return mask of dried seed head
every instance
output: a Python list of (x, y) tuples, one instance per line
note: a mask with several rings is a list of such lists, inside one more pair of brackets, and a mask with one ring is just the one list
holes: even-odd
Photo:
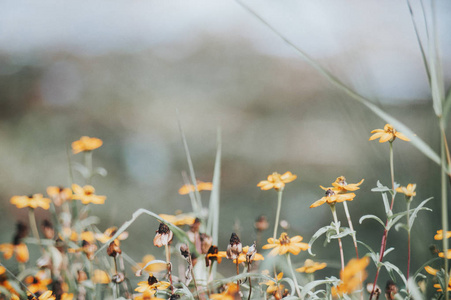
[(248, 264), (250, 264), (252, 263), (256, 253), (257, 253), (256, 242), (254, 241), (253, 245), (249, 247), (249, 249), (246, 254), (246, 260)]
[(329, 197), (336, 194), (335, 193), (333, 190), (329, 189), (328, 189), (325, 194), (326, 194), (327, 197)]
[(112, 241), (107, 249), (107, 254), (111, 257), (117, 257), (117, 255), (122, 253), (122, 252), (119, 246), (113, 240), (113, 243)]
[(80, 283), (88, 279), (87, 274), (82, 270), (78, 270), (77, 273), (77, 281)]
[(227, 258), (230, 259), (236, 259), (242, 251), (242, 245), (238, 236), (234, 233), (232, 233), (230, 240), (230, 242), (227, 248)]
[(190, 227), (190, 231), (196, 233), (197, 231), (198, 233), (200, 228), (201, 222), (202, 221), (198, 218), (196, 218), (194, 222)]
[(202, 254), (206, 254), (211, 246), (212, 244), (212, 237), (207, 235), (208, 234), (203, 233), (200, 235), (201, 247), (201, 252)]
[(148, 285), (151, 286), (157, 283), (158, 283), (158, 281), (156, 277), (154, 277), (151, 273), (148, 278)]
[(159, 228), (156, 232), (153, 242), (155, 246), (160, 247), (168, 245), (172, 241), (173, 235), (172, 231), (169, 228), (166, 224), (162, 223), (160, 223)]
[(186, 259), (188, 259), (190, 257), (190, 253), (189, 248), (186, 244), (182, 244), (180, 247), (180, 251), (182, 256)]
[(124, 281), (125, 279), (125, 275), (122, 273), (118, 273), (112, 276), (112, 282), (116, 283), (120, 283)]
[(85, 240), (83, 240), (82, 243), (82, 249), (83, 251), (86, 255), (89, 260), (93, 260), (94, 259), (94, 255), (98, 247), (94, 244), (92, 244), (88, 242)]

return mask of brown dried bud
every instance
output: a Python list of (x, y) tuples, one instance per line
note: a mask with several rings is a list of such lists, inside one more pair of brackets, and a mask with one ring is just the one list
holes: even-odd
[(120, 283), (124, 281), (125, 279), (125, 275), (122, 273), (118, 273), (112, 276), (112, 282), (116, 283)]
[(190, 257), (190, 253), (188, 245), (184, 244), (183, 243), (180, 247), (180, 251), (182, 256), (186, 259), (188, 259)]
[(172, 231), (169, 228), (166, 224), (162, 223), (160, 223), (159, 228), (156, 232), (153, 242), (155, 246), (160, 247), (168, 245), (172, 241), (173, 235)]
[(242, 251), (242, 245), (239, 238), (236, 234), (237, 233), (232, 233), (230, 240), (230, 242), (227, 248), (227, 258), (230, 259), (236, 259)]
[(147, 282), (148, 280), (148, 285), (151, 286), (157, 283), (158, 283), (158, 282), (157, 278), (152, 275), (149, 275), (148, 279)]
[(113, 243), (112, 241), (107, 249), (107, 254), (111, 257), (117, 257), (117, 255), (122, 253), (122, 252), (119, 246), (113, 240)]
[(248, 264), (250, 264), (252, 263), (256, 253), (257, 253), (256, 242), (254, 241), (253, 245), (249, 247), (249, 248), (246, 254), (246, 260)]
[(267, 217), (264, 215), (260, 215), (257, 219), (255, 223), (254, 224), (255, 229), (258, 231), (264, 231), (268, 229), (269, 225), (268, 220), (267, 222)]
[(201, 222), (202, 221), (198, 218), (196, 218), (194, 222), (190, 227), (190, 231), (196, 233), (197, 231), (198, 233), (200, 228)]
[(80, 283), (88, 279), (87, 275), (84, 271), (80, 270), (78, 270), (77, 273), (77, 281)]
[(94, 255), (98, 247), (94, 244), (92, 244), (88, 242), (85, 240), (83, 240), (82, 243), (82, 250), (86, 255), (89, 260), (90, 260), (94, 259)]
[(385, 295), (387, 299), (388, 300), (394, 300), (395, 298), (395, 296), (398, 292), (398, 288), (392, 280), (388, 280), (386, 286), (385, 291)]
[(42, 223), (42, 230), (44, 235), (46, 239), (53, 239), (55, 234), (53, 226), (51, 222), (47, 220), (44, 220)]
[(201, 252), (202, 254), (206, 254), (211, 246), (212, 244), (212, 237), (207, 235), (208, 234), (203, 233), (200, 235), (201, 247)]

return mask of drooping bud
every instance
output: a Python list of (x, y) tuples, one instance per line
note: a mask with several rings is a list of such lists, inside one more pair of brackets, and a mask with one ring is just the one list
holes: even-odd
[(172, 241), (173, 235), (172, 231), (169, 228), (166, 224), (162, 223), (160, 223), (159, 228), (156, 232), (153, 242), (155, 246), (160, 247), (168, 245)]
[(257, 254), (256, 242), (254, 241), (253, 245), (249, 247), (249, 248), (246, 254), (246, 260), (248, 264), (251, 264), (253, 262), (256, 252)]
[(395, 283), (391, 280), (388, 280), (386, 285), (385, 292), (386, 299), (390, 300), (394, 300), (395, 298), (395, 296), (398, 292), (398, 288)]
[(200, 235), (201, 247), (201, 252), (202, 254), (206, 254), (211, 246), (212, 244), (212, 237), (207, 235), (208, 234), (203, 233)]
[(121, 254), (122, 252), (119, 246), (113, 240), (113, 243), (112, 241), (107, 249), (107, 254), (111, 257), (112, 257), (116, 258), (118, 254)]
[(242, 245), (239, 238), (236, 234), (237, 233), (232, 233), (230, 240), (230, 242), (227, 248), (227, 258), (235, 260), (239, 255), (242, 251)]

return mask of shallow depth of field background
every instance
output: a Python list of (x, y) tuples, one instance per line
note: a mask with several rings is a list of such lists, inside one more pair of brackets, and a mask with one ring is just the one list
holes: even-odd
[[(27, 221), (26, 211), (20, 211), (8, 203), (11, 196), (44, 192), (47, 185), (69, 185), (67, 150), (71, 142), (84, 135), (101, 138), (105, 144), (94, 152), (94, 165), (108, 169), (108, 177), (96, 177), (93, 182), (98, 194), (107, 196), (106, 204), (92, 209), (101, 219), (100, 229), (122, 224), (140, 207), (159, 213), (174, 213), (176, 209), (190, 211), (190, 199), (177, 193), (183, 182), (181, 174), (187, 167), (177, 124), (177, 111), (187, 138), (198, 180), (212, 181), (217, 129), (221, 127), (223, 146), (221, 192), (220, 248), (225, 250), (231, 231), (238, 231), (244, 244), (250, 244), (256, 238), (252, 223), (259, 214), (267, 214), (272, 229), (276, 206), (276, 191), (261, 191), (255, 185), (273, 171), (291, 171), (299, 177), (285, 188), (281, 217), (289, 222), (289, 235), (301, 234), (307, 242), (317, 229), (331, 222), (331, 211), (325, 206), (309, 210), (309, 205), (324, 195), (318, 185), (328, 185), (340, 175), (345, 175), (350, 183), (366, 179), (350, 207), (359, 238), (378, 251), (382, 234), (382, 228), (370, 219), (358, 226), (359, 217), (370, 212), (383, 217), (383, 206), (379, 195), (370, 191), (378, 179), (390, 185), (388, 145), (368, 141), (371, 129), (382, 128), (386, 124), (367, 109), (333, 87), (277, 36), (233, 1), (92, 1), (82, 4), (76, 1), (45, 1), (35, 2), (8, 0), (0, 3), (0, 229), (0, 243), (10, 242), (17, 219)], [(339, 78), (406, 124), (438, 152), (439, 139), (437, 122), (433, 113), (428, 84), (407, 6), (404, 1), (294, 1), (245, 1), (248, 5)], [(435, 210), (431, 213), (422, 212), (413, 230), (412, 271), (416, 269), (431, 257), (429, 250), (435, 231), (440, 229), (439, 192), (439, 168), (407, 142), (397, 140), (394, 144), (396, 181), (402, 184), (417, 183), (417, 195), (413, 205), (431, 196), (436, 199), (428, 205)], [(152, 245), (153, 234), (158, 225), (152, 218), (142, 217), (129, 229), (130, 237), (122, 244), (125, 251), (138, 262), (147, 253), (163, 258), (163, 253)], [(437, 0), (438, 27), (445, 80), (449, 83), (451, 61), (450, 2)], [(321, 239), (314, 245), (315, 259), (329, 262), (330, 267), (320, 272), (324, 276), (338, 276), (339, 260), (337, 242), (323, 248)], [(406, 232), (392, 230), (387, 243), (397, 249), (386, 257), (406, 271)], [(349, 237), (344, 240), (346, 261), (356, 255)], [(402, 195), (397, 198), (395, 210), (406, 209)], [(47, 212), (37, 209), (38, 222), (47, 217)], [(294, 260), (300, 265), (309, 254), (303, 253)], [(341, 205), (337, 211), (346, 224)], [(416, 14), (420, 14), (418, 3), (413, 1)], [(203, 200), (206, 204), (210, 194), (203, 192)], [(81, 163), (82, 154), (71, 158)], [(76, 183), (84, 184), (80, 176), (75, 176)], [(369, 278), (375, 278), (372, 265)]]

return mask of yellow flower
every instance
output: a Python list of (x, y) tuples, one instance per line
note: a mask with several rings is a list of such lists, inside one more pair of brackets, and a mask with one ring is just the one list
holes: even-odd
[[(178, 190), (179, 194), (183, 195), (188, 194), (195, 191), (195, 189), (194, 185), (190, 184), (186, 185), (184, 185)], [(210, 190), (212, 190), (212, 186), (213, 187), (211, 182), (206, 182), (198, 181), (197, 184), (197, 191)]]
[(267, 177), (267, 180), (260, 181), (257, 186), (261, 188), (263, 190), (268, 190), (273, 188), (277, 191), (283, 190), (285, 186), (285, 184), (294, 181), (297, 177), (297, 176), (288, 171), (282, 175), (278, 174), (280, 173), (275, 172)]
[[(150, 264), (143, 270), (149, 273), (158, 272), (162, 271), (167, 269), (167, 268), (166, 264), (161, 263), (157, 263), (153, 264)], [(155, 260), (155, 258), (154, 256), (149, 254), (144, 256), (141, 263), (137, 263), (137, 267), (139, 268), (133, 268), (135, 272), (142, 269), (145, 265), (151, 261)]]
[(46, 210), (49, 209), (50, 205), (50, 199), (46, 198), (44, 198), (42, 194), (35, 194), (31, 196), (13, 196), (10, 200), (11, 204), (15, 205), (19, 208), (29, 207), (34, 209), (38, 207), (40, 207)]
[(79, 234), (75, 231), (71, 230), (68, 228), (68, 234), (65, 233), (66, 236), (69, 236), (69, 239), (74, 242), (85, 241), (89, 242), (90, 243), (94, 243), (96, 239), (94, 233), (89, 231), (85, 231)]
[(61, 297), (61, 300), (72, 300), (74, 296), (72, 293), (63, 293)]
[(55, 300), (56, 298), (56, 297), (52, 295), (52, 291), (47, 291), (45, 292), (37, 298), (39, 299), (37, 300)]
[(186, 214), (171, 215), (165, 214), (158, 215), (166, 221), (176, 226), (189, 225), (195, 224), (194, 223), (196, 218), (190, 215)]
[(403, 134), (395, 130), (392, 125), (388, 124), (386, 124), (383, 129), (376, 129), (370, 132), (374, 134), (371, 136), (369, 140), (374, 140), (380, 138), (379, 143), (383, 143), (388, 141), (393, 142), (395, 139), (397, 137), (405, 141), (410, 141), (410, 139), (408, 138)]
[(266, 290), (266, 294), (267, 293), (274, 296), (277, 300), (281, 299), (288, 294), (288, 292), (285, 288), (284, 285), (280, 284), (281, 279), (282, 281), (283, 275), (283, 271), (276, 276), (275, 281), (271, 280), (266, 281), (259, 284), (261, 285), (263, 284), (268, 286)]
[(232, 300), (239, 299), (239, 290), (238, 286), (234, 283), (229, 283), (225, 291), (219, 294), (213, 294), (209, 297), (212, 299), (221, 300)]
[(155, 295), (150, 292), (147, 291), (139, 295), (136, 296), (132, 299), (137, 300), (152, 300), (150, 299), (159, 300), (164, 300), (166, 299), (155, 297), (153, 296)]
[(29, 254), (27, 246), (23, 243), (20, 243), (16, 245), (12, 244), (1, 244), (0, 247), (0, 252), (3, 252), (3, 255), (5, 259), (10, 259), (15, 253), (15, 257), (18, 262), (25, 263), (29, 260)]
[(72, 199), (72, 190), (68, 188), (65, 188), (53, 186), (49, 186), (47, 189), (47, 193), (53, 201), (54, 202), (56, 206), (60, 206), (64, 202)]
[[(438, 230), (435, 236), (434, 237), (435, 240), (443, 240), (444, 236), (443, 235), (443, 230)], [(446, 236), (446, 238), (450, 238), (451, 236), (451, 231), (447, 231)]]
[[(105, 243), (115, 235), (118, 229), (117, 227), (113, 226), (114, 227), (107, 228), (104, 233), (97, 233), (95, 234), (95, 238), (99, 241), (104, 244)], [(115, 239), (115, 243), (119, 246), (120, 244), (119, 240), (123, 240), (127, 239), (128, 235), (128, 232), (124, 231)]]
[(82, 136), (79, 140), (72, 142), (72, 148), (73, 154), (77, 154), (78, 153), (87, 151), (91, 151), (100, 147), (103, 143), (101, 139), (95, 138), (91, 138), (87, 136)]
[(95, 190), (93, 186), (89, 185), (82, 187), (76, 184), (72, 184), (72, 188), (74, 192), (72, 199), (76, 200), (80, 200), (83, 204), (87, 204), (91, 203), (96, 204), (103, 204), (106, 198), (106, 196), (99, 196), (94, 194)]
[(166, 289), (170, 286), (169, 282), (162, 281), (158, 281), (152, 274), (150, 274), (147, 281), (142, 281), (138, 283), (138, 287), (134, 290), (140, 293), (144, 293), (147, 292), (153, 295), (156, 293), (157, 289), (162, 290)]
[[(332, 182), (333, 189), (337, 194), (341, 194), (350, 191), (354, 191), (358, 190), (360, 185), (363, 183), (364, 179), (357, 183), (349, 184), (346, 182), (346, 178), (343, 176), (341, 176), (337, 178), (333, 184)], [(321, 187), (322, 189), (327, 190), (328, 188)]]
[(426, 271), (428, 273), (432, 275), (436, 276), (436, 275), (438, 271), (438, 270), (433, 268), (429, 266), (425, 266), (424, 268)]
[(100, 284), (107, 284), (110, 282), (110, 278), (108, 274), (104, 271), (99, 269), (95, 269), (94, 271), (94, 275), (92, 279), (93, 283)]
[(367, 273), (365, 270), (368, 265), (370, 261), (369, 257), (366, 256), (360, 259), (355, 258), (350, 260), (344, 269), (340, 272), (340, 276), (341, 282), (338, 286), (332, 288), (331, 292), (334, 297), (338, 295), (340, 296), (351, 293), (358, 288), (361, 284), (367, 277)]
[[(240, 264), (244, 262), (246, 262), (246, 257), (247, 253), (249, 250), (249, 246), (246, 246), (242, 248), (242, 252), (239, 255), (238, 259), (238, 263)], [(253, 256), (252, 261), (264, 260), (264, 259), (263, 255), (259, 254), (260, 253), (255, 253), (254, 258)], [(236, 264), (236, 259), (234, 259), (233, 262), (234, 263)]]
[(261, 248), (266, 249), (272, 249), (269, 254), (271, 256), (279, 255), (283, 255), (289, 252), (295, 255), (299, 254), (302, 249), (304, 251), (309, 249), (309, 244), (300, 242), (304, 239), (300, 236), (295, 236), (290, 239), (287, 234), (288, 233), (283, 232), (279, 238), (274, 241), (273, 237), (268, 239), (268, 243)]
[(218, 247), (213, 245), (209, 248), (205, 258), (206, 262), (206, 266), (209, 267), (211, 262), (213, 261), (217, 261), (219, 265), (220, 264), (222, 260), (222, 258), (226, 258), (227, 256), (226, 251), (218, 251)]
[(396, 188), (396, 192), (402, 193), (406, 195), (406, 197), (411, 197), (416, 196), (416, 191), (415, 193), (416, 185), (417, 184), (408, 184), (407, 187), (400, 187)]
[(27, 286), (28, 291), (32, 293), (42, 292), (47, 291), (48, 287), (52, 282), (51, 278), (46, 278), (46, 275), (44, 270), (37, 272), (35, 276), (27, 276), (24, 281)]
[(338, 203), (346, 201), (351, 201), (354, 199), (355, 195), (354, 193), (341, 194), (337, 194), (330, 188), (328, 188), (326, 192), (326, 196), (325, 196), (313, 203), (310, 207), (311, 208), (317, 207), (325, 203), (330, 204), (328, 205), (333, 205), (336, 203)]
[(303, 267), (296, 269), (296, 271), (303, 273), (313, 273), (318, 270), (324, 269), (327, 265), (326, 263), (322, 263), (314, 262), (314, 261), (310, 259), (306, 259)]
[[(447, 255), (447, 259), (451, 259), (451, 249), (448, 249), (448, 250), (446, 257)], [(445, 257), (444, 252), (440, 252), (438, 253), (439, 257), (443, 258)]]

